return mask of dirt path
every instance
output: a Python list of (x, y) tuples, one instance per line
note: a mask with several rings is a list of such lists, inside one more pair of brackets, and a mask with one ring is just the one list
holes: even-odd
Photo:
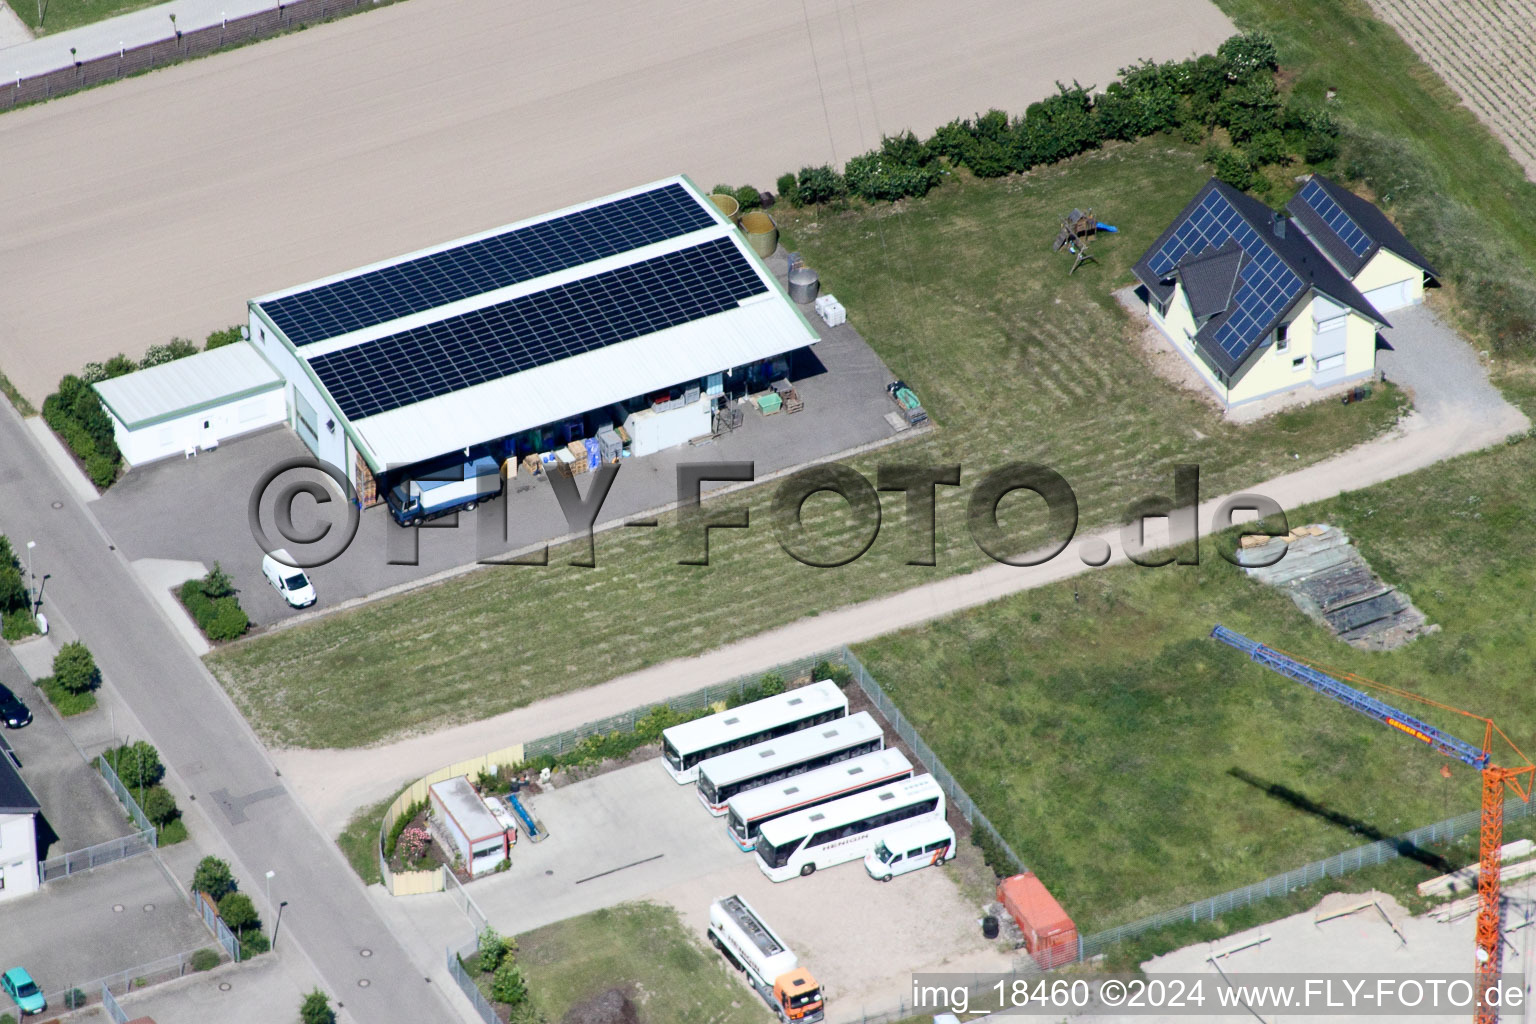
[[(322, 826), (336, 834), (354, 808), (373, 801), (445, 763), (474, 756), (520, 739), (552, 734), (640, 704), (657, 701), (792, 659), (866, 640), (1088, 571), (1078, 553), (1099, 541), (1109, 545), (1112, 565), (1126, 563), (1117, 528), (1077, 539), (1060, 557), (1040, 566), (1016, 568), (1000, 564), (810, 618), (694, 657), (676, 660), (488, 719), (363, 750), (287, 750), (272, 755)], [(1390, 434), (1306, 469), (1272, 479), (1252, 489), (1290, 509), (1384, 481), (1499, 442), (1531, 425), (1517, 409), (1504, 403), (1501, 409), (1470, 412), (1442, 406), (1439, 416), (1412, 413)], [(1202, 535), (1207, 534), (1221, 497), (1202, 502), (1199, 511)]]
[(1053, 91), (1056, 80), (1106, 84), (1123, 65), (1210, 52), (1235, 29), (1208, 0), (1086, 0), (1070, 5), (1034, 0), (736, 2), (587, 0), (549, 5), (465, 0), (412, 0), (2, 116), (0, 132), (7, 170), (0, 198), (0, 368), (35, 403), (82, 363), (243, 322), (248, 298), (684, 171), (706, 189), (718, 181), (771, 188), (778, 173), (856, 155), (906, 127), (925, 135), (952, 118), (996, 106), (1017, 112)]

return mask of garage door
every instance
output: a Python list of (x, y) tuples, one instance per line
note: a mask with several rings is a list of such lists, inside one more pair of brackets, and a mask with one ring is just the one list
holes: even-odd
[(1385, 313), (1410, 305), (1413, 301), (1409, 281), (1401, 281), (1394, 284), (1371, 290), (1364, 293), (1370, 304), (1380, 312)]

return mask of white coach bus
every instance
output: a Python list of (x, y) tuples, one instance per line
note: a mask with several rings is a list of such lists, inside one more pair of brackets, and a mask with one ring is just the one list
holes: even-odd
[(776, 882), (863, 857), (886, 832), (902, 825), (943, 818), (947, 809), (943, 792), (933, 776), (925, 774), (765, 822), (760, 828), (756, 850), (759, 868), (772, 880)]
[(771, 820), (911, 777), (914, 769), (906, 756), (896, 748), (885, 749), (733, 796), (727, 803), (727, 828), (738, 847), (745, 852), (753, 852), (761, 825)]
[(698, 765), (698, 792), (700, 799), (714, 816), (725, 815), (727, 802), (732, 796), (884, 748), (883, 733), (869, 712), (859, 712), (836, 721), (809, 728), (709, 759)]
[(846, 717), (848, 709), (847, 699), (833, 681), (822, 681), (669, 728), (662, 733), (664, 766), (678, 784), (696, 782), (698, 765), (704, 760), (806, 728)]

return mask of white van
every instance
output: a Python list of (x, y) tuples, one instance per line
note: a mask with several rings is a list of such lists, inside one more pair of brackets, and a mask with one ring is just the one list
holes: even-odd
[(272, 554), (264, 555), (262, 562), (262, 573), (290, 607), (301, 608), (314, 604), (317, 598), (314, 587), (304, 571), (292, 565), (293, 556), (284, 549), (278, 549)]
[(942, 864), (956, 856), (956, 839), (954, 831), (943, 819), (920, 822), (888, 833), (865, 855), (864, 864), (871, 877), (887, 883), (896, 875), (913, 871), (931, 864)]

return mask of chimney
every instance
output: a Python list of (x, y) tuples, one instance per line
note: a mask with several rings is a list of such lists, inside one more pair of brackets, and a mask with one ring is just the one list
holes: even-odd
[(1282, 239), (1286, 237), (1286, 229), (1284, 216), (1277, 212), (1272, 215), (1273, 219), (1272, 229), (1275, 236)]

